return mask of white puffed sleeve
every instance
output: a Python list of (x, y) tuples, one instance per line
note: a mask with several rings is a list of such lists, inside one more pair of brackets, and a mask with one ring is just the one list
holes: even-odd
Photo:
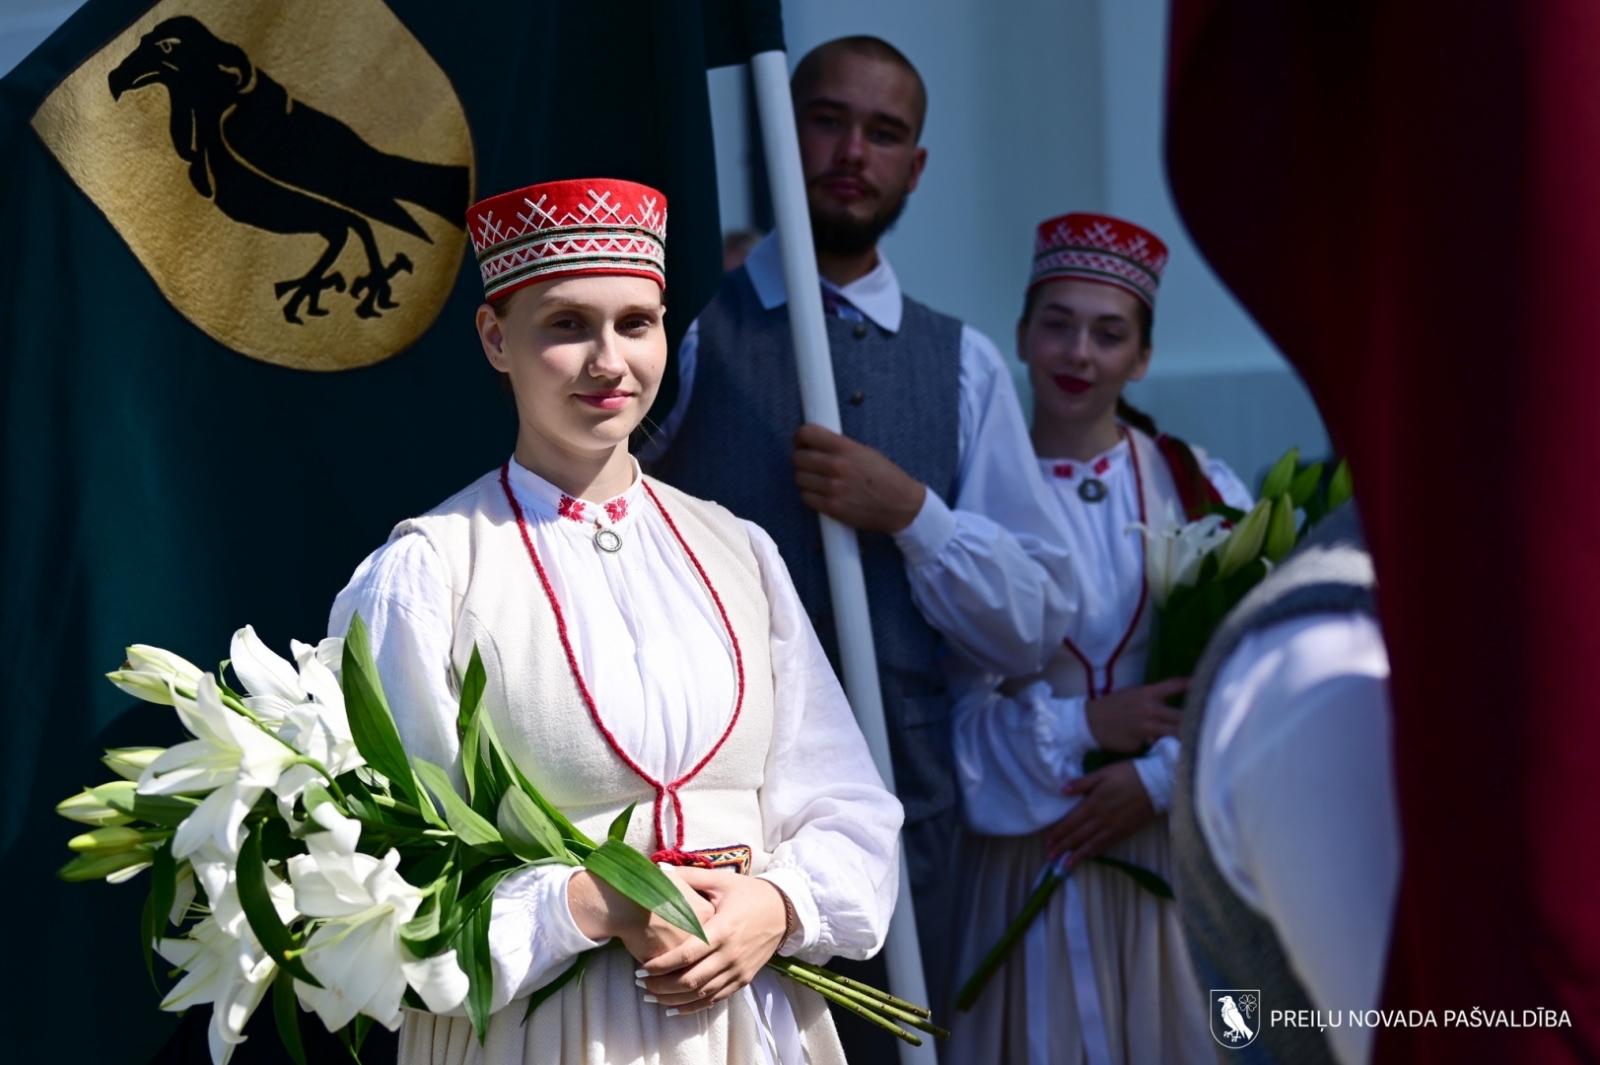
[(1026, 676), (1037, 672), (1059, 647), (1078, 608), (1076, 579), (1048, 490), (1041, 477), (1010, 375), (992, 341), (967, 326), (962, 332), (959, 399), (961, 444), (956, 497), (949, 506), (930, 490), (916, 519), (894, 538), (904, 557), (914, 601), (926, 620), (975, 664), (1007, 676)]
[(859, 959), (873, 955), (883, 944), (899, 888), (898, 847), (903, 808), (884, 785), (838, 681), (818, 641), (775, 544), (761, 528), (745, 522), (761, 568), (764, 589), (769, 602), (774, 699), (773, 733), (760, 797), (766, 847), (774, 857), (762, 877), (781, 889), (794, 904), (801, 927), (778, 951), (818, 962), (834, 955)]
[(956, 772), (963, 793), (965, 822), (970, 829), (988, 835), (1022, 835), (1039, 831), (1065, 816), (1079, 799), (1061, 795), (1061, 787), (1082, 774), (1082, 757), (1098, 746), (1088, 726), (1084, 697), (1054, 698), (1047, 682), (1038, 680), (1013, 697), (995, 690), (1000, 678), (991, 676), (974, 685), (955, 703), (953, 728)]
[[(389, 542), (364, 560), (336, 600), (330, 615), (329, 634), (343, 637), (357, 611), (368, 626), (378, 674), (407, 752), (446, 768), (463, 791), (456, 726), (458, 691), (451, 659), (454, 626), (446, 568), (424, 536), (414, 533)], [(567, 903), (567, 883), (575, 869), (557, 866), (522, 869), (505, 878), (495, 891), (489, 936), (495, 983), (492, 1007), (499, 1010), (515, 997), (548, 983), (564, 970), (577, 953), (597, 945), (578, 930)]]

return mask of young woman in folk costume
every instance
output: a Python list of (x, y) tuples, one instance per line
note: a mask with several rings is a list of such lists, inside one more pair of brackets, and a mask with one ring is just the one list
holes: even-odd
[[(950, 1058), (965, 1063), (1144, 1065), (1213, 1061), (1205, 995), (1195, 986), (1176, 911), (1122, 870), (1086, 860), (1098, 854), (1120, 859), (1171, 879), (1166, 812), (1177, 755), (1178, 714), (1165, 701), (1183, 690), (1183, 680), (1144, 686), (1143, 675), (1153, 607), (1147, 594), (1143, 540), (1133, 523), (1161, 524), (1169, 511), (1198, 517), (1207, 502), (1249, 507), (1249, 493), (1227, 467), (1164, 435), (1120, 397), (1126, 383), (1143, 378), (1150, 362), (1153, 301), (1168, 252), (1159, 238), (1129, 223), (1099, 215), (1071, 214), (1041, 224), (1017, 343), (1034, 392), (1033, 440), (1042, 471), (1053, 487), (1079, 584), (1080, 610), (1067, 638), (1040, 676), (976, 679), (956, 710), (957, 764), (969, 832), (958, 979), (967, 979), (1019, 911), (1047, 863), (1064, 855), (1072, 873), (971, 1009), (953, 1018)], [(1096, 749), (1134, 756), (1084, 774), (1084, 757)]]
[[(333, 607), (331, 631), (342, 633), (357, 610), (369, 625), (379, 670), (409, 752), (460, 772), (454, 694), (476, 644), (487, 668), (486, 711), (511, 756), (541, 793), (595, 839), (630, 803), (639, 803), (626, 840), (666, 865), (697, 911), (710, 941), (704, 944), (627, 901), (587, 872), (552, 866), (514, 873), (496, 889), (490, 933), (496, 1010), (481, 1049), (466, 1019), (408, 1011), (401, 1037), (401, 1065), (619, 1065), (623, 1063), (838, 1065), (844, 1061), (823, 999), (762, 968), (772, 954), (866, 957), (880, 948), (895, 901), (900, 804), (885, 789), (773, 543), (759, 528), (641, 474), (626, 444), (653, 401), (667, 359), (663, 325), (665, 197), (630, 181), (590, 180), (541, 184), (481, 201), (468, 214), (488, 299), (476, 325), (489, 362), (511, 382), (520, 426), (513, 457), (426, 515), (402, 523), (360, 567)], [(594, 954), (581, 981), (567, 984), (523, 1022), (526, 996), (566, 970), (577, 954), (612, 939), (624, 946)]]

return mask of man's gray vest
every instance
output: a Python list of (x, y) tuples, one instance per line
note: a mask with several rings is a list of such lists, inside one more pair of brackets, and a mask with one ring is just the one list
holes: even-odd
[[(727, 274), (717, 295), (699, 317), (699, 344), (690, 410), (657, 473), (689, 494), (715, 501), (765, 529), (775, 540), (822, 644), (837, 671), (837, 641), (817, 514), (801, 503), (791, 462), (792, 436), (803, 423), (787, 306), (763, 309), (745, 268)], [(870, 323), (827, 318), (844, 435), (879, 450), (948, 503), (952, 501), (958, 471), (960, 323), (905, 298), (901, 329), (893, 335)], [(947, 684), (935, 660), (940, 640), (914, 606), (902, 556), (888, 535), (864, 532), (860, 539), (897, 790), (910, 823), (953, 811), (956, 804)]]
[[(1311, 614), (1361, 612), (1375, 615), (1373, 571), (1354, 505), (1347, 505), (1325, 518), (1304, 544), (1238, 605), (1212, 639), (1191, 681), (1186, 698), (1181, 737), (1182, 745), (1169, 821), (1174, 860), (1174, 885), (1189, 951), (1202, 989), (1259, 989), (1262, 1010), (1313, 1010), (1313, 1002), (1293, 972), (1274, 928), (1235, 893), (1213, 861), (1195, 811), (1195, 763), (1207, 701), (1220, 669), (1246, 635), (1278, 623)], [(1218, 1061), (1232, 1065), (1335, 1065), (1328, 1041), (1316, 1028), (1271, 1027), (1258, 1022), (1258, 1037), (1249, 1047), (1218, 1050)], [(1271, 712), (1272, 708), (1257, 706), (1252, 713)]]

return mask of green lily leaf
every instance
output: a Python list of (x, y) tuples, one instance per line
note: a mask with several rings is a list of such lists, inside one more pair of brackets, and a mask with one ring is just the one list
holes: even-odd
[(1335, 469), (1327, 493), (1327, 504), (1329, 510), (1335, 509), (1348, 501), (1353, 495), (1353, 483), (1349, 463), (1345, 460), (1341, 460)]
[(308, 1065), (300, 1030), (297, 999), (293, 988), (293, 978), (287, 971), (280, 970), (275, 976), (272, 992), (274, 1017), (282, 1044), (296, 1065)]
[(522, 1024), (526, 1024), (538, 1007), (568, 984), (576, 981), (580, 982), (588, 959), (599, 947), (577, 954), (573, 962), (564, 972), (549, 983), (538, 989), (530, 996), (524, 1014)]
[(236, 886), (239, 899), (250, 927), (266, 952), (278, 965), (297, 979), (318, 988), (323, 987), (304, 965), (299, 957), (289, 955), (300, 946), (297, 939), (282, 922), (272, 902), (266, 880), (266, 869), (262, 855), (259, 827), (253, 827), (247, 832), (242, 845), (236, 871)]
[(483, 731), (489, 742), (492, 752), (502, 766), (509, 770), (515, 781), (557, 827), (562, 837), (572, 843), (580, 845), (574, 851), (581, 849), (586, 853), (593, 850), (597, 844), (575, 827), (570, 820), (545, 799), (535, 786), (530, 782), (520, 768), (506, 753), (494, 729), (492, 720), (483, 718)]
[(1104, 855), (1097, 855), (1089, 860), (1124, 872), (1151, 893), (1162, 899), (1171, 900), (1175, 898), (1173, 890), (1169, 883), (1157, 874), (1144, 868), (1116, 858)]
[(502, 796), (497, 815), (497, 824), (506, 845), (520, 858), (531, 861), (554, 857), (571, 862), (567, 847), (555, 825), (538, 805), (519, 788), (513, 787)]
[(451, 868), (434, 900), (431, 915), (420, 915), (401, 929), (402, 941), (413, 956), (420, 958), (430, 957), (440, 952), (457, 934), (465, 914), (457, 902), (463, 874), (459, 868)]
[(677, 886), (644, 855), (626, 844), (609, 838), (583, 859), (584, 867), (638, 905), (655, 913), (673, 925), (705, 941), (705, 933), (693, 911)]
[(391, 784), (421, 806), (415, 778), (382, 688), (371, 650), (367, 627), (358, 612), (353, 617), (345, 638), (341, 671), (341, 680), (352, 737), (358, 749), (368, 764), (388, 778)]
[(1299, 471), (1293, 478), (1289, 493), (1295, 507), (1300, 509), (1310, 500), (1320, 484), (1324, 467), (1322, 463), (1314, 463)]
[(485, 1039), (493, 990), (493, 973), (488, 944), (488, 935), (494, 887), (512, 869), (498, 869), (478, 883), (461, 904), (462, 918), (453, 944), (457, 952), (458, 963), (469, 980), (469, 990), (463, 1005), (481, 1046)]
[(478, 649), (475, 643), (467, 671), (462, 679), (457, 725), (461, 748), (461, 759), (469, 800), (477, 801), (479, 789), (479, 775), (481, 762), (479, 717), (482, 707), (482, 698), (486, 685), (486, 675)]
[(623, 842), (637, 803), (630, 804), (612, 823), (608, 830), (608, 839)]
[(176, 864), (169, 844), (157, 847), (152, 858), (151, 889), (147, 898), (141, 932), (141, 939), (147, 968), (154, 982), (153, 957), (153, 943), (163, 937), (176, 896)]
[(1263, 481), (1260, 494), (1261, 498), (1275, 498), (1289, 491), (1298, 466), (1299, 448), (1291, 448), (1272, 467)]
[(418, 757), (414, 762), (416, 773), (428, 790), (436, 796), (444, 806), (445, 819), (450, 829), (467, 845), (492, 854), (505, 854), (507, 849), (497, 829), (481, 816), (456, 792), (444, 770)]

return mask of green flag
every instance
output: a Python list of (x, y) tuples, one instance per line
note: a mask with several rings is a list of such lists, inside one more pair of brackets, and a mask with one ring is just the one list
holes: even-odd
[(384, 0), (92, 0), (0, 83), (0, 389), (4, 404), (0, 534), (0, 671), (7, 695), (0, 722), (0, 879), (8, 936), (3, 1025), (9, 1061), (146, 1062), (174, 1025), (145, 973), (137, 931), (146, 885), (64, 884), (54, 878), (73, 827), (52, 813), (57, 800), (110, 776), (96, 761), (101, 746), (173, 742), (171, 713), (128, 700), (103, 679), (131, 642), (153, 643), (214, 666), (234, 629), (249, 622), (275, 647), (322, 636), (333, 595), (397, 520), (423, 511), (511, 453), (515, 412), (484, 361), (471, 323), (482, 290), (462, 225), (470, 198), (546, 179), (608, 175), (653, 184), (669, 198), (668, 325), (673, 346), (719, 282), (719, 230), (705, 67), (781, 44), (775, 6), (681, 0), (582, 2)]

